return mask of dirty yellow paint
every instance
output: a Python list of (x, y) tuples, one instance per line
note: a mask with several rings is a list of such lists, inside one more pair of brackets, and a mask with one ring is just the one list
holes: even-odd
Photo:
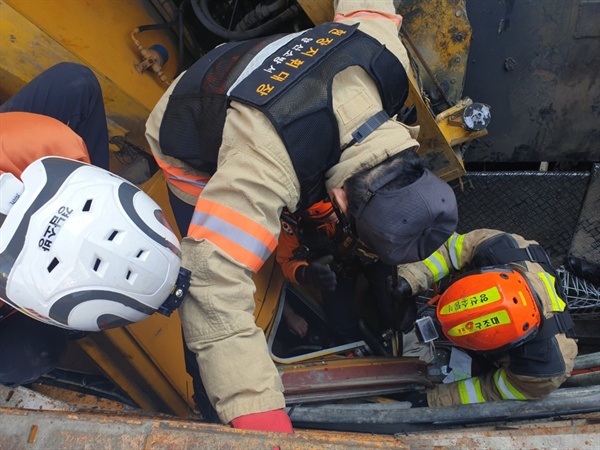
[(302, 8), (311, 21), (315, 24), (319, 24), (325, 22), (332, 21), (334, 16), (334, 10), (332, 1), (315, 0), (298, 0), (298, 3)]
[(130, 375), (116, 360), (112, 354), (108, 353), (89, 336), (78, 340), (78, 344), (114, 383), (126, 392), (129, 396), (140, 408), (152, 411), (158, 411), (159, 407), (144, 390), (133, 381)]
[[(111, 0), (100, 1), (90, 0), (69, 1), (61, 0), (11, 0), (0, 2), (0, 101), (4, 101), (45, 69), (64, 61), (84, 64), (94, 71), (101, 84), (110, 131), (114, 134), (125, 134), (129, 141), (144, 149), (148, 148), (144, 135), (145, 122), (152, 108), (164, 92), (167, 86), (149, 72), (139, 74), (134, 67), (140, 58), (129, 35), (136, 26), (154, 23), (157, 18), (151, 16), (147, 10), (148, 3), (140, 0), (121, 1)], [(165, 31), (148, 31), (137, 36), (147, 46), (157, 43), (164, 45), (172, 56), (164, 70), (171, 76), (175, 73), (177, 62), (177, 53), (171, 36)]]
[[(133, 369), (137, 371), (152, 388), (157, 395), (172, 413), (180, 417), (188, 417), (192, 404), (191, 391), (186, 400), (185, 395), (180, 395), (175, 389), (175, 380), (169, 380), (167, 371), (161, 371), (161, 363), (171, 355), (171, 362), (184, 371), (183, 350), (181, 332), (177, 333), (178, 339), (169, 338), (165, 333), (159, 333), (165, 328), (163, 323), (170, 319), (155, 314), (151, 318), (128, 327), (123, 327), (106, 330), (104, 334), (119, 350), (131, 364)], [(138, 332), (130, 332), (134, 327)], [(179, 320), (173, 319), (179, 324)], [(180, 329), (177, 325), (174, 329)], [(162, 366), (163, 370), (168, 367)], [(179, 356), (177, 359), (173, 355)]]
[[(152, 10), (150, 2), (139, 0), (5, 0), (15, 11), (46, 35), (84, 64), (101, 74), (124, 91), (148, 110), (152, 109), (167, 86), (161, 82), (150, 72), (139, 74), (133, 66), (140, 61), (140, 57), (130, 36), (132, 30), (138, 26), (164, 22), (160, 16)], [(161, 44), (168, 50), (170, 57), (164, 69), (165, 73), (170, 77), (174, 76), (177, 66), (177, 48), (173, 33), (165, 30), (151, 30), (139, 34), (135, 37), (147, 48), (154, 44)], [(46, 45), (40, 45), (35, 57), (44, 59), (43, 55), (46, 51)], [(46, 58), (50, 59), (52, 55), (48, 54)]]
[(418, 123), (420, 128), (419, 132), (418, 141), (420, 145), (418, 154), (428, 161), (434, 173), (446, 181), (450, 181), (463, 176), (466, 172), (462, 161), (454, 151), (428, 106), (421, 95), (418, 87), (418, 83), (412, 71), (409, 74), (409, 94), (406, 105), (414, 105), (417, 111)]

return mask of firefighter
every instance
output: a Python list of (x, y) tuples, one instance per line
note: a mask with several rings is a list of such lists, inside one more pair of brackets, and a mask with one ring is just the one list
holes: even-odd
[[(0, 114), (0, 350), (0, 383), (9, 386), (25, 385), (55, 368), (66, 349), (68, 338), (82, 335), (71, 331), (94, 331), (140, 321), (159, 309), (163, 308), (178, 280), (181, 260), (179, 242), (156, 203), (136, 187), (104, 169), (90, 164), (108, 165), (108, 136), (99, 84), (90, 69), (74, 64), (60, 64), (41, 74), (4, 105)], [(46, 114), (54, 114), (79, 130), (88, 138), (93, 152), (89, 154), (84, 139), (64, 123)], [(96, 142), (94, 133), (107, 134)], [(29, 108), (39, 113), (24, 112)]]
[(195, 355), (208, 396), (222, 421), (235, 427), (287, 432), (294, 431), (283, 409), (285, 404), (280, 376), (268, 352), (264, 334), (254, 321), (253, 277), (277, 246), (282, 209), (297, 212), (329, 196), (340, 194), (339, 209), (348, 215), (360, 239), (387, 265), (424, 259), (448, 238), (457, 224), (455, 196), (447, 184), (427, 170), (413, 185), (395, 189), (394, 182), (403, 151), (418, 148), (417, 129), (395, 120), (408, 92), (408, 55), (397, 35), (402, 18), (396, 14), (392, 1), (342, 1), (335, 1), (335, 22), (323, 24), (301, 33), (229, 43), (217, 47), (176, 79), (152, 111), (146, 125), (146, 137), (169, 186), (170, 200), (180, 229), (186, 237), (183, 242), (184, 264), (194, 272), (190, 292), (182, 306), (182, 323), (187, 346)]
[(524, 239), (518, 235), (487, 229), (480, 229), (462, 235), (456, 234), (424, 261), (398, 266), (399, 280), (392, 293), (398, 301), (411, 301), (412, 297), (450, 274), (460, 271), (460, 276), (454, 279), (438, 300), (436, 316), (444, 336), (456, 346), (481, 355), (493, 362), (493, 370), (471, 378), (437, 386), (423, 395), (414, 395), (410, 397), (416, 406), (444, 406), (477, 403), (500, 400), (526, 400), (543, 398), (559, 387), (570, 375), (577, 352), (576, 341), (571, 338), (573, 323), (561, 295), (555, 272), (545, 251), (537, 242)]

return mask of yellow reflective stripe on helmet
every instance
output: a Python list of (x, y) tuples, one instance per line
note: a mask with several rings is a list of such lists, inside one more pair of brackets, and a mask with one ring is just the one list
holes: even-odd
[(494, 327), (511, 323), (511, 319), (506, 310), (500, 310), (484, 316), (459, 324), (448, 330), (447, 335), (452, 337), (469, 335), (481, 331)]
[(539, 272), (538, 275), (542, 280), (545, 286), (551, 301), (552, 309), (553, 312), (561, 312), (565, 310), (566, 304), (559, 296), (555, 289), (555, 277), (546, 272)]
[(463, 404), (482, 403), (486, 401), (483, 394), (479, 377), (475, 377), (465, 380), (461, 380), (457, 383), (461, 402)]
[(445, 305), (439, 310), (438, 314), (442, 315), (446, 315), (465, 312), (465, 311), (493, 303), (502, 299), (502, 297), (497, 287), (496, 286), (464, 298), (459, 299)]
[(426, 259), (423, 262), (425, 265), (431, 272), (433, 276), (434, 282), (436, 282), (448, 275), (450, 272), (445, 260), (442, 254), (436, 251)]
[(495, 372), (494, 377), (494, 381), (497, 388), (503, 400), (527, 400), (527, 397), (516, 389), (508, 380), (504, 369), (500, 369)]
[(462, 255), (464, 235), (455, 234), (448, 239), (448, 248), (451, 261), (452, 264), (455, 269), (458, 270), (462, 268)]

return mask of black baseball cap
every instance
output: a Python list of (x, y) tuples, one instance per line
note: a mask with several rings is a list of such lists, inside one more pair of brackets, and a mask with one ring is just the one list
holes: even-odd
[(397, 189), (380, 190), (389, 180), (380, 180), (369, 188), (370, 195), (359, 209), (355, 223), (356, 229), (359, 239), (373, 250), (382, 262), (393, 265), (414, 262), (424, 260), (440, 247), (456, 230), (458, 219), (456, 198), (452, 189), (447, 183), (435, 175), (430, 170), (425, 169), (423, 175), (411, 184)]

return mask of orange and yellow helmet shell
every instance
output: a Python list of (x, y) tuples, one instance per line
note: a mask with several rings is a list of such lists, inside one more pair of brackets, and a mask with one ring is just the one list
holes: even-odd
[(458, 279), (441, 295), (437, 308), (437, 316), (446, 337), (459, 347), (477, 351), (489, 351), (505, 349), (517, 345), (537, 333), (541, 321), (538, 303), (527, 281), (522, 274), (512, 269), (495, 267), (468, 274)]

